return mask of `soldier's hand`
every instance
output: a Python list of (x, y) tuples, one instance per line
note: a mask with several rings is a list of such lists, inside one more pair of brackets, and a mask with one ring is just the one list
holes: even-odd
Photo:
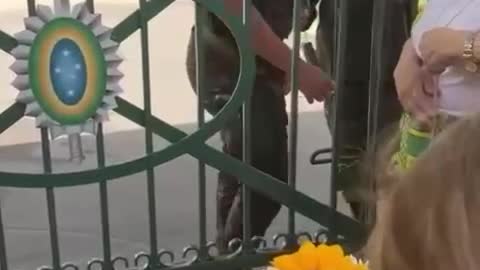
[(309, 103), (311, 104), (315, 101), (322, 102), (330, 92), (333, 91), (334, 86), (334, 82), (330, 79), (326, 73), (322, 71), (319, 67), (301, 61), (299, 64), (298, 75), (299, 88)]

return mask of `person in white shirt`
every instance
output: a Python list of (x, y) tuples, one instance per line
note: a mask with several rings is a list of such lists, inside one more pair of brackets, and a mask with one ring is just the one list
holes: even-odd
[(480, 0), (429, 0), (421, 16), (413, 27), (411, 39), (406, 42), (394, 74), (398, 95), (406, 113), (401, 125), (401, 138), (400, 149), (394, 156), (394, 162), (396, 166), (405, 169), (412, 165), (415, 159), (428, 145), (433, 136), (449, 122), (454, 119), (480, 111), (480, 20), (478, 16), (480, 12)]

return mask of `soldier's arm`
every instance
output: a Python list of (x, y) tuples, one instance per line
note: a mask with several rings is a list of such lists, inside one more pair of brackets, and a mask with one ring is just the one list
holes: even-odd
[[(263, 18), (256, 8), (252, 6), (250, 14), (250, 28), (252, 46), (256, 54), (269, 62), (273, 65), (282, 70), (288, 75), (290, 72), (290, 65), (292, 54), (291, 50), (273, 31)], [(325, 78), (324, 74), (319, 68), (309, 64), (299, 58), (299, 86), (302, 91), (309, 102), (316, 100), (320, 101), (324, 99), (325, 95), (332, 89), (333, 83), (327, 78)], [(233, 14), (240, 17), (244, 0), (224, 0), (226, 8)]]
[[(253, 49), (255, 50), (256, 54), (268, 61), (273, 65), (282, 70), (288, 73), (289, 69), (291, 50), (273, 31), (263, 18), (256, 8), (252, 6), (250, 14), (250, 27), (251, 25), (250, 33), (252, 34), (251, 38), (253, 43)], [(241, 16), (243, 5), (243, 0), (224, 0), (226, 8), (235, 15)]]

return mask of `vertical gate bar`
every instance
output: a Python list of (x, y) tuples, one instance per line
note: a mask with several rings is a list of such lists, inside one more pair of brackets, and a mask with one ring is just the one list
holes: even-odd
[[(203, 104), (205, 92), (205, 53), (204, 32), (208, 22), (207, 19), (207, 10), (200, 3), (196, 2), (195, 9), (195, 32), (196, 74), (197, 90), (196, 88), (197, 96), (197, 122), (199, 130), (205, 124), (205, 109)], [(208, 256), (207, 244), (206, 197), (206, 167), (204, 161), (198, 160), (198, 188), (199, 186), (198, 194), (199, 236), (199, 251), (200, 249), (199, 260), (205, 260)]]
[[(148, 23), (146, 5), (146, 0), (139, 0), (140, 8), (140, 26), (142, 59), (143, 81), (144, 110), (145, 112), (144, 116), (145, 120), (145, 132), (146, 154), (150, 156), (153, 152), (153, 134), (150, 125), (149, 120), (151, 117), (151, 100), (150, 69)], [(147, 174), (148, 209), (149, 213), (150, 248), (151, 257), (151, 261), (154, 266), (158, 264), (158, 250), (157, 227), (156, 208), (155, 185), (155, 179), (154, 168), (149, 164), (146, 172)], [(150, 159), (147, 161), (150, 163)]]
[(330, 185), (330, 208), (331, 213), (328, 227), (329, 233), (329, 241), (336, 241), (337, 237), (335, 229), (335, 214), (337, 206), (337, 190), (338, 168), (340, 156), (339, 154), (341, 145), (340, 146), (339, 133), (340, 129), (338, 120), (341, 119), (338, 115), (342, 111), (340, 107), (343, 103), (345, 92), (344, 90), (345, 84), (345, 54), (348, 20), (347, 11), (348, 13), (348, 4), (349, 0), (338, 0), (336, 5), (338, 5), (335, 11), (335, 29), (336, 33), (335, 42), (335, 62), (334, 75), (336, 84), (335, 99), (335, 108), (333, 114), (334, 119), (333, 124), (332, 141), (333, 139)]
[[(48, 213), (49, 227), (52, 261), (52, 265), (54, 269), (61, 269), (60, 255), (58, 234), (58, 230), (56, 216), (56, 209), (54, 189), (51, 186), (46, 189), (47, 211)], [(48, 128), (41, 128), (41, 137), (42, 151), (43, 167), (44, 173), (48, 174), (52, 172), (52, 166), (50, 148), (50, 143), (49, 139)], [(35, 0), (27, 0), (28, 10), (28, 16), (34, 16), (36, 12), (35, 7)]]
[(0, 201), (0, 270), (8, 270), (7, 254), (6, 247), (6, 242), (4, 229), (2, 213), (2, 206)]
[[(378, 114), (380, 98), (380, 93), (385, 83), (385, 73), (383, 67), (384, 60), (383, 57), (383, 46), (385, 33), (384, 28), (386, 16), (387, 1), (381, 0), (374, 0), (373, 7), (372, 29), (371, 44), (370, 76), (369, 81), (368, 127), (367, 130), (367, 149), (370, 153), (374, 153), (376, 149), (376, 145), (378, 125)], [(368, 227), (372, 226), (375, 219), (376, 208), (370, 203), (366, 214)], [(375, 189), (375, 183), (373, 180), (369, 187), (373, 192)], [(373, 160), (371, 166), (375, 167), (375, 163)], [(371, 171), (375, 171), (374, 167)]]
[[(251, 164), (252, 138), (252, 122), (252, 96), (249, 96), (246, 100), (242, 108), (242, 152), (243, 162), (247, 164)], [(251, 221), (252, 218), (251, 213), (251, 190), (246, 185), (242, 185), (243, 219), (243, 234), (244, 252), (245, 254), (250, 253), (253, 249), (251, 241), (252, 240)], [(251, 31), (250, 24), (250, 14), (252, 6), (252, 0), (243, 0), (242, 11), (242, 21), (245, 28), (248, 32), (247, 36), (251, 38), (250, 31)]]
[(382, 68), (383, 58), (383, 51), (382, 46), (384, 42), (384, 32), (385, 14), (387, 5), (387, 1), (378, 0), (374, 0), (373, 9), (371, 45), (371, 56), (369, 88), (368, 120), (367, 139), (367, 147), (374, 150), (376, 139), (376, 135), (378, 128), (378, 109), (381, 89), (385, 81), (384, 69)]
[[(332, 53), (332, 75), (335, 80), (338, 68), (336, 64), (337, 60), (338, 50), (338, 37), (339, 25), (340, 25), (339, 21), (340, 21), (339, 17), (340, 11), (339, 13), (340, 7), (340, 1), (334, 1), (334, 5), (333, 34), (333, 44)], [(333, 139), (333, 135), (332, 133), (332, 137)]]
[[(46, 190), (47, 206), (49, 225), (50, 238), (52, 257), (52, 265), (54, 269), (60, 269), (61, 266), (58, 233), (57, 223), (56, 216), (56, 211), (55, 196), (53, 187), (47, 187)], [(50, 148), (50, 143), (49, 139), (48, 128), (41, 128), (41, 132), (42, 154), (43, 161), (44, 173), (48, 174), (52, 173), (52, 168)]]
[(94, 11), (94, 0), (86, 0), (86, 5), (89, 10), (93, 13)]
[[(290, 145), (288, 163), (288, 184), (292, 189), (296, 189), (297, 160), (298, 142), (298, 74), (298, 66), (300, 47), (300, 42), (301, 38), (300, 33), (300, 19), (304, 1), (298, 0), (294, 2), (293, 11), (293, 52), (291, 57), (290, 72), (291, 105), (291, 119), (289, 139), (290, 140), (289, 145)], [(289, 245), (291, 246), (295, 245), (296, 237), (295, 211), (293, 209), (289, 209), (288, 214), (288, 221)]]
[[(100, 206), (101, 216), (102, 238), (103, 252), (103, 256), (104, 268), (107, 270), (113, 270), (112, 259), (111, 245), (110, 224), (109, 219), (108, 196), (108, 183), (105, 181), (101, 181), (99, 185)], [(97, 168), (104, 168), (106, 163), (105, 160), (104, 132), (102, 123), (98, 123), (97, 128), (96, 140), (97, 162)], [(94, 0), (87, 0), (86, 3), (88, 9), (93, 13), (95, 12), (94, 5)]]
[[(100, 204), (101, 212), (102, 239), (103, 245), (103, 254), (104, 268), (107, 270), (113, 270), (112, 260), (110, 226), (109, 219), (108, 196), (108, 183), (105, 181), (101, 181), (99, 185)], [(103, 125), (99, 122), (96, 138), (97, 162), (98, 168), (105, 168), (105, 155), (104, 142)]]
[(27, 0), (27, 5), (28, 15), (30, 16), (34, 16), (36, 12), (35, 3), (37, 1), (33, 0)]

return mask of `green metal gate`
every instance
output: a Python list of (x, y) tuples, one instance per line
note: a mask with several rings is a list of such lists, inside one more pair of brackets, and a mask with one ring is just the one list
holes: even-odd
[[(111, 41), (120, 44), (139, 29), (141, 34), (144, 110), (117, 96), (115, 112), (145, 129), (145, 156), (119, 165), (106, 166), (105, 158), (103, 128), (101, 121), (95, 123), (98, 169), (72, 173), (53, 173), (50, 150), (49, 126), (40, 127), (44, 174), (35, 174), (0, 172), (0, 186), (7, 187), (44, 189), (46, 194), (52, 259), (51, 266), (44, 269), (80, 269), (75, 265), (62, 261), (58, 236), (55, 196), (55, 188), (70, 187), (98, 183), (100, 200), (103, 254), (99, 254), (102, 259), (95, 259), (89, 262), (89, 269), (147, 268), (152, 269), (170, 268), (179, 269), (224, 269), (249, 268), (266, 265), (272, 256), (295, 248), (299, 238), (306, 237), (314, 241), (322, 241), (326, 238), (333, 242), (339, 241), (352, 248), (364, 240), (365, 230), (358, 222), (336, 211), (335, 166), (339, 158), (335, 151), (338, 146), (334, 138), (331, 205), (325, 205), (301, 193), (296, 190), (297, 107), (298, 95), (296, 84), (296, 60), (292, 64), (292, 103), (290, 149), (290, 171), (287, 185), (249, 166), (250, 96), (255, 74), (254, 56), (249, 46), (248, 9), (244, 9), (242, 17), (228, 16), (221, 0), (196, 0), (197, 56), (199, 67), (197, 74), (199, 100), (201, 99), (204, 82), (201, 68), (205, 61), (203, 54), (202, 32), (206, 26), (205, 20), (207, 11), (213, 12), (228, 25), (237, 42), (241, 59), (241, 72), (234, 95), (226, 106), (211, 121), (205, 122), (202, 102), (198, 102), (198, 130), (192, 134), (187, 134), (151, 114), (148, 22), (175, 1), (173, 0), (140, 0), (138, 9), (122, 21), (111, 30)], [(198, 198), (199, 240), (183, 252), (185, 256), (193, 254), (193, 260), (164, 260), (174, 255), (159, 248), (157, 241), (157, 230), (155, 182), (154, 168), (183, 155), (190, 155), (199, 161)], [(147, 178), (150, 245), (150, 251), (135, 254), (127, 254), (123, 257), (113, 257), (111, 246), (107, 183), (122, 177), (146, 171)], [(233, 240), (231, 256), (213, 257), (214, 244), (206, 240), (206, 196), (205, 169), (206, 165), (238, 177), (244, 186), (244, 239)], [(287, 244), (279, 249), (269, 248), (265, 239), (250, 234), (249, 195), (251, 190), (261, 193), (289, 208), (289, 223), (287, 233), (277, 236), (276, 241), (283, 240)], [(206, 141), (220, 130), (239, 110), (244, 110), (244, 141), (245, 161), (239, 161), (207, 145)], [(32, 109), (22, 102), (15, 102), (0, 115), (0, 135), (27, 114)], [(0, 48), (6, 53), (18, 56), (18, 46), (26, 43), (24, 39), (0, 31)], [(296, 212), (320, 224), (317, 234), (297, 233), (294, 218)], [(339, 1), (338, 24), (338, 51), (342, 52), (342, 44), (345, 40), (346, 17), (345, 12), (349, 1)], [(298, 59), (300, 44), (299, 17), (303, 1), (294, 1), (294, 60)], [(0, 270), (9, 270), (5, 233), (0, 206)], [(152, 135), (157, 135), (171, 142), (171, 146), (158, 152), (153, 151)], [(345, 60), (341, 53), (336, 56), (337, 71), (336, 82), (342, 82), (342, 70)], [(37, 12), (35, 0), (27, 0), (28, 16), (35, 16)], [(89, 12), (94, 13), (94, 0), (85, 0)], [(17, 72), (21, 75), (28, 75), (26, 68)], [(54, 0), (58, 6), (69, 1)], [(244, 6), (250, 6), (252, 0), (244, 0)], [(71, 136), (71, 144), (75, 143), (75, 136)], [(372, 109), (377, 101), (373, 100)], [(377, 76), (375, 80), (382, 80)]]

